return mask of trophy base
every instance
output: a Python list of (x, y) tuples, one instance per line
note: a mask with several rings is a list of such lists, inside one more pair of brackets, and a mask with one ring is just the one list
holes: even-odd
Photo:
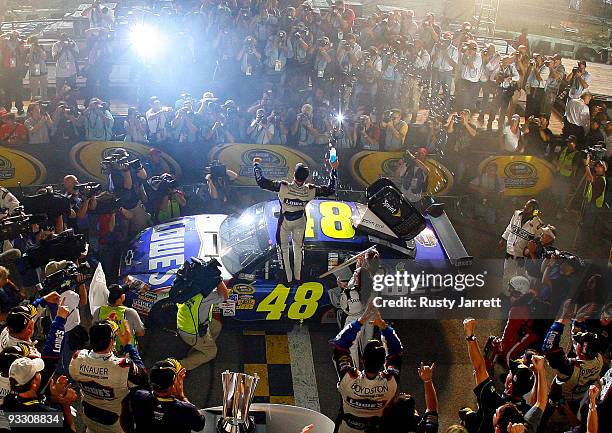
[(232, 424), (229, 420), (222, 418), (218, 420), (217, 426), (216, 433), (255, 433), (256, 428), (255, 423), (253, 417), (248, 417), (248, 421), (244, 423)]

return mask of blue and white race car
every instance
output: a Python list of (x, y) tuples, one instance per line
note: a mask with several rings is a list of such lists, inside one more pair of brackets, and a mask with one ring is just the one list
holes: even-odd
[(304, 248), (303, 284), (296, 288), (288, 288), (276, 282), (281, 271), (277, 250), (276, 232), (280, 205), (277, 199), (253, 205), (240, 213), (229, 215), (208, 214), (184, 217), (146, 229), (134, 240), (123, 259), (120, 271), (122, 277), (141, 281), (128, 295), (128, 301), (145, 318), (156, 321), (155, 316), (164, 314), (164, 310), (173, 308), (168, 299), (168, 294), (178, 268), (191, 257), (206, 259), (215, 258), (222, 264), (222, 275), (231, 289), (230, 299), (219, 307), (223, 316), (240, 321), (297, 321), (308, 320), (333, 321), (334, 310), (327, 290), (335, 286), (335, 278), (320, 279), (320, 275), (358, 253), (375, 245), (383, 258), (406, 259), (407, 269), (422, 267), (451, 268), (469, 258), (450, 222), (444, 213), (436, 217), (426, 215), (427, 227), (412, 241), (391, 240), (381, 222), (364, 222), (367, 206), (358, 202), (327, 200), (313, 200), (306, 206), (307, 224)]

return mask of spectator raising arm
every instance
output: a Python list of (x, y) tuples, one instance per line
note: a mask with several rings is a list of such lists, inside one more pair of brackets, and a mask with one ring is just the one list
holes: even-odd
[(475, 380), (477, 385), (490, 378), (486, 368), (486, 362), (480, 350), (478, 343), (474, 334), (476, 326), (476, 320), (472, 318), (468, 318), (463, 321), (463, 325), (465, 333), (465, 337), (467, 342), (469, 356), (474, 370)]

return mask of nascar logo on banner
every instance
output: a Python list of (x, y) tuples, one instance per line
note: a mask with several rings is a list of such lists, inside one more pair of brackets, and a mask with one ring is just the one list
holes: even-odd
[(45, 167), (41, 161), (28, 153), (4, 147), (0, 147), (0, 185), (7, 187), (16, 187), (20, 185), (27, 186), (40, 184), (44, 183), (47, 172)]
[[(150, 147), (142, 144), (129, 142), (117, 141), (84, 141), (76, 144), (70, 151), (70, 159), (72, 164), (79, 170), (88, 177), (103, 181), (107, 181), (107, 176), (101, 173), (100, 161), (111, 154), (114, 149), (123, 148), (128, 152), (130, 159), (139, 159), (144, 163), (148, 157)], [(161, 157), (169, 167), (171, 173), (180, 176), (181, 171), (180, 166), (176, 160), (163, 151)]]
[[(403, 156), (403, 152), (362, 151), (355, 154), (351, 159), (349, 164), (353, 178), (362, 185), (367, 187), (382, 177), (395, 178), (395, 172)], [(444, 165), (437, 161), (432, 159), (427, 159), (425, 162), (430, 170), (429, 174), (428, 189), (429, 194), (434, 195), (443, 195), (451, 189), (453, 184), (453, 175)]]
[(313, 167), (315, 164), (311, 157), (301, 152), (288, 147), (277, 145), (268, 145), (233, 143), (231, 144), (225, 144), (214, 147), (209, 154), (209, 160), (217, 160), (231, 170), (237, 173), (238, 177), (234, 182), (244, 186), (252, 186), (256, 185), (253, 173), (253, 158), (257, 157), (262, 159), (261, 166), (265, 175), (272, 179), (291, 178), (296, 164), (301, 162)]
[(508, 156), (492, 156), (485, 159), (479, 164), (478, 171), (479, 175), (484, 175), (488, 166), (492, 164), (496, 166), (497, 174), (504, 183), (504, 196), (534, 196), (551, 187), (553, 181), (555, 169), (553, 165), (542, 159), (532, 156)]

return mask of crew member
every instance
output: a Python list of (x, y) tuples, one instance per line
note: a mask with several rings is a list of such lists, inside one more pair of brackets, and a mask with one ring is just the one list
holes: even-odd
[(585, 160), (585, 172), (587, 183), (587, 189), (585, 195), (585, 201), (584, 212), (582, 220), (583, 226), (584, 233), (592, 233), (596, 225), (595, 223), (605, 207), (606, 178), (607, 166), (606, 161), (598, 161), (591, 164), (591, 157), (589, 154)]
[(419, 148), (415, 156), (410, 151), (406, 151), (404, 157), (400, 162), (396, 171), (397, 175), (401, 180), (400, 187), (403, 194), (407, 200), (414, 204), (420, 203), (423, 198), (423, 195), (427, 193), (429, 174), (429, 169), (426, 164), (427, 156), (428, 152), (426, 148)]
[(524, 251), (530, 238), (535, 235), (542, 222), (539, 217), (539, 203), (534, 199), (530, 199), (525, 204), (523, 208), (515, 211), (498, 245), (501, 249), (505, 247), (506, 254), (504, 262), (503, 283), (502, 287), (507, 288), (511, 277), (521, 273), (524, 266)]
[[(393, 328), (387, 325), (378, 312), (370, 305), (358, 320), (353, 321), (342, 330), (332, 342), (334, 346), (334, 353), (333, 358), (340, 381), (338, 385), (338, 390), (341, 395), (342, 403), (340, 414), (337, 420), (338, 428), (337, 433), (356, 433), (374, 430), (380, 423), (384, 408), (393, 398), (396, 393), (399, 380), (402, 355), (402, 345)], [(378, 340), (370, 340), (363, 351), (363, 371), (356, 368), (351, 357), (350, 350), (362, 326), (373, 318), (373, 326), (380, 328), (385, 344)]]
[[(339, 299), (340, 307), (347, 316), (342, 326), (346, 326), (359, 318), (363, 313), (371, 297), (372, 291), (372, 279), (379, 267), (379, 256), (378, 252), (374, 250), (370, 250), (364, 255), (358, 256), (356, 269), (348, 283), (344, 283), (338, 279), (338, 284), (342, 291)], [(360, 354), (367, 343), (373, 337), (373, 328), (370, 323), (366, 323), (360, 330), (356, 339), (350, 350), (354, 365), (359, 367), (360, 363)]]
[[(136, 348), (131, 343), (132, 336), (128, 325), (124, 331), (118, 333), (119, 328), (115, 322), (105, 320), (94, 324), (89, 331), (91, 350), (82, 350), (75, 352), (69, 368), (71, 377), (77, 382), (81, 392), (83, 416), (84, 423), (88, 431), (104, 433), (124, 433), (125, 419), (128, 395), (131, 387), (146, 383), (145, 367)], [(126, 356), (119, 357), (113, 352), (116, 332), (119, 336)]]
[[(278, 193), (281, 209), (277, 231), (277, 244), (281, 249), (283, 264), (286, 274), (286, 285), (291, 285), (294, 279), (298, 287), (301, 283), (301, 271), (303, 255), (303, 244), (306, 226), (306, 220), (305, 209), (309, 201), (319, 196), (330, 196), (335, 193), (336, 169), (332, 168), (330, 180), (327, 186), (318, 186), (305, 183), (310, 174), (307, 166), (301, 163), (296, 164), (294, 175), (294, 180), (290, 184), (287, 180), (275, 181), (265, 178), (260, 164), (262, 158), (253, 158), (253, 169), (256, 181), (260, 188)], [(290, 233), (293, 241), (293, 253), (295, 272), (292, 272), (289, 255), (289, 237)]]
[[(104, 305), (95, 310), (93, 314), (93, 320), (97, 321), (109, 319), (117, 323), (121, 331), (125, 331), (125, 321), (129, 322), (129, 326), (133, 330), (131, 344), (137, 348), (137, 342), (136, 337), (140, 337), (144, 336), (145, 332), (144, 326), (137, 312), (132, 308), (124, 306), (128, 286), (122, 286), (117, 284), (113, 284), (108, 287), (109, 294), (108, 299), (108, 305)], [(117, 335), (115, 349), (117, 353), (123, 353), (123, 347)]]
[(224, 282), (220, 281), (214, 290), (205, 297), (201, 292), (184, 303), (178, 304), (177, 321), (178, 334), (191, 348), (186, 357), (179, 361), (187, 370), (192, 370), (206, 363), (215, 358), (218, 350), (215, 341), (221, 331), (221, 324), (220, 317), (213, 313), (214, 306), (228, 299), (228, 290)]

